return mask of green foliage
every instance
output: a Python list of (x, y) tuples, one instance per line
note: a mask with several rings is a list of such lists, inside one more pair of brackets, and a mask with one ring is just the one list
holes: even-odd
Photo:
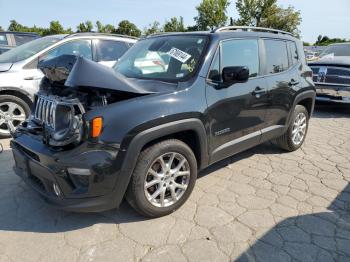
[(308, 42), (303, 42), (303, 46), (310, 46), (312, 45)]
[(65, 30), (61, 24), (57, 21), (51, 21), (50, 24), (49, 28), (44, 28), (35, 26), (31, 27), (24, 26), (20, 24), (15, 20), (11, 20), (8, 29), (8, 31), (25, 32), (32, 32), (37, 33), (42, 36), (57, 34), (71, 34), (72, 32), (71, 28), (69, 28)]
[(292, 33), (297, 36), (299, 35), (298, 27), (301, 22), (301, 16), (300, 11), (296, 11), (292, 6), (285, 8), (279, 7), (277, 4), (277, 0), (237, 0), (236, 5), (237, 10), (239, 14), (239, 18), (232, 22), (236, 25), (255, 26), (272, 28), (287, 31)]
[(230, 3), (228, 0), (202, 0), (202, 1), (199, 6), (196, 7), (196, 8), (198, 12), (198, 16), (194, 18), (199, 29), (200, 30), (204, 30), (213, 29), (216, 27), (224, 26), (227, 22), (228, 19), (227, 14), (227, 9)]
[(193, 25), (195, 26), (188, 26), (186, 29), (186, 31), (190, 32), (199, 31), (199, 29), (197, 25)]
[(317, 40), (314, 45), (317, 46), (326, 46), (331, 44), (340, 43), (348, 42), (349, 41), (345, 39), (335, 38), (330, 38), (327, 36), (325, 36), (319, 35), (317, 39)]
[(115, 31), (115, 33), (125, 35), (131, 36), (138, 37), (141, 35), (141, 31), (138, 29), (136, 25), (127, 20), (122, 20), (118, 25), (118, 27)]
[(163, 27), (164, 32), (185, 32), (186, 30), (185, 25), (184, 27), (184, 22), (183, 17), (180, 17), (179, 19), (176, 17), (174, 17), (169, 20), (171, 21), (166, 21), (165, 25)]
[(116, 30), (114, 26), (110, 24), (103, 25), (99, 20), (98, 22), (97, 20), (96, 25), (98, 32), (103, 33), (112, 33)]
[(143, 30), (144, 31), (143, 34), (147, 36), (148, 35), (150, 35), (162, 32), (162, 28), (160, 27), (160, 23), (157, 21), (155, 21)]
[(91, 21), (87, 21), (84, 23), (80, 23), (77, 27), (77, 32), (92, 32), (93, 26), (92, 22)]
[(3, 32), (4, 31), (2, 27), (0, 25), (0, 32)]

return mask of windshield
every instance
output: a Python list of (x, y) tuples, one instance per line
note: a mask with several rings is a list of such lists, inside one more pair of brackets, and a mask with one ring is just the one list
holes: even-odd
[(42, 38), (39, 38), (22, 45), (8, 51), (0, 55), (0, 63), (13, 63), (24, 60), (36, 54), (46, 48), (59, 41), (60, 39), (61, 38), (53, 37), (46, 37)]
[(207, 41), (207, 37), (203, 36), (196, 36), (190, 35), (186, 36), (182, 35), (180, 36), (165, 36), (146, 39), (138, 42), (122, 57), (114, 67), (117, 72), (122, 74), (127, 77), (131, 78), (150, 79), (160, 80), (173, 82), (177, 82), (192, 75), (197, 69), (205, 49)]
[(350, 44), (341, 44), (337, 45), (333, 45), (329, 46), (322, 52), (320, 56), (322, 57), (327, 55), (334, 56), (350, 56)]

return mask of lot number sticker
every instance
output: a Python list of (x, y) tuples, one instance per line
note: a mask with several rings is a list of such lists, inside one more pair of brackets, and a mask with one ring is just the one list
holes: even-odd
[(181, 62), (184, 63), (189, 59), (191, 58), (191, 55), (176, 48), (172, 48), (167, 54)]

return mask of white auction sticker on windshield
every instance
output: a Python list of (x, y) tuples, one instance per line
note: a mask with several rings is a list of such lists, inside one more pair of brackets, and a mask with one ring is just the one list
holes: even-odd
[(191, 55), (176, 48), (172, 48), (167, 54), (181, 62), (184, 63), (190, 59), (191, 57)]

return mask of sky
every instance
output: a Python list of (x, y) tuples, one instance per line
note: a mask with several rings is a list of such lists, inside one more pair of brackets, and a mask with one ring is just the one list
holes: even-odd
[[(198, 14), (195, 8), (202, 0), (102, 0), (98, 1), (94, 0), (61, 0), (57, 1), (53, 0), (48, 1), (36, 0), (0, 0), (0, 26), (7, 30), (10, 20), (14, 19), (23, 25), (48, 27), (50, 21), (58, 19), (65, 28), (70, 27), (75, 30), (77, 25), (82, 21), (91, 20), (94, 24), (97, 19), (104, 24), (109, 23), (115, 25), (122, 20), (127, 19), (134, 23), (142, 29), (156, 20), (162, 24), (168, 19), (175, 16), (183, 16), (186, 25), (194, 25), (193, 18)], [(278, 4), (284, 7), (292, 6), (301, 11), (302, 18), (302, 22), (300, 27), (302, 39), (307, 42), (315, 42), (318, 35), (326, 35), (330, 37), (337, 37), (350, 39), (350, 0), (278, 0)], [(235, 7), (235, 0), (232, 0), (228, 10), (228, 15), (234, 18), (238, 17)]]

